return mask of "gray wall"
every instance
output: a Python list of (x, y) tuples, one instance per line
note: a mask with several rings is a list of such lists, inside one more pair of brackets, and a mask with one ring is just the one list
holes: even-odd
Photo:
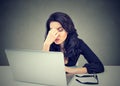
[(0, 2), (0, 49), (1, 54), (0, 57), (0, 63), (6, 63), (4, 50), (5, 48), (30, 49), (36, 49), (41, 50), (44, 39), (45, 29), (45, 24), (47, 19), (50, 14), (56, 11), (66, 12), (69, 16), (70, 15), (74, 23), (79, 35), (79, 37), (83, 39), (96, 54), (102, 61), (105, 65), (120, 65), (120, 54), (119, 56), (120, 50), (120, 40), (119, 36), (120, 28), (119, 29), (120, 23), (120, 10), (119, 12), (120, 5), (119, 0), (117, 1), (113, 0), (58, 0), (8, 0), (4, 0)]

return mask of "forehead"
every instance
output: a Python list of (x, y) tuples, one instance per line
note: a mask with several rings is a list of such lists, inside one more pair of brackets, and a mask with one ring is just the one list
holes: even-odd
[(50, 28), (55, 28), (53, 29), (58, 28), (63, 26), (58, 22), (54, 21), (53, 21), (51, 22), (50, 23)]

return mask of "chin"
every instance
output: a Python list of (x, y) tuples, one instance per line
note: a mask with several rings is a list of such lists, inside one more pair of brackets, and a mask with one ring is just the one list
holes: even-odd
[(58, 45), (62, 43), (60, 42), (53, 42)]
[(56, 44), (58, 45), (62, 43), (56, 43), (55, 41), (55, 45)]

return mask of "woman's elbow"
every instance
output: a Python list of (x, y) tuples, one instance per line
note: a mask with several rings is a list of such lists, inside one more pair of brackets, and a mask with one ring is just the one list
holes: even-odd
[(105, 69), (103, 65), (102, 64), (98, 66), (97, 71), (98, 69), (97, 73), (101, 73), (105, 71)]

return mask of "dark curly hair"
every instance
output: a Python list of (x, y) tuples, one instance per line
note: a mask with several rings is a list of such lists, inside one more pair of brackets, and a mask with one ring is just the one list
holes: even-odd
[[(77, 46), (79, 45), (78, 41), (79, 43), (78, 39), (78, 35), (73, 23), (73, 22), (69, 16), (65, 13), (60, 12), (56, 12), (52, 14), (51, 14), (46, 23), (46, 36), (44, 37), (46, 37), (50, 29), (50, 22), (54, 21), (59, 22), (68, 34), (66, 39), (64, 43), (64, 48), (65, 52), (64, 53), (64, 57), (65, 57), (73, 59), (75, 58), (71, 58), (77, 56), (78, 58), (79, 54), (75, 52), (79, 52), (77, 50), (78, 47)], [(50, 51), (55, 51), (59, 52), (60, 50), (60, 46), (54, 43), (52, 43), (50, 47)], [(77, 62), (77, 59), (76, 60)]]

